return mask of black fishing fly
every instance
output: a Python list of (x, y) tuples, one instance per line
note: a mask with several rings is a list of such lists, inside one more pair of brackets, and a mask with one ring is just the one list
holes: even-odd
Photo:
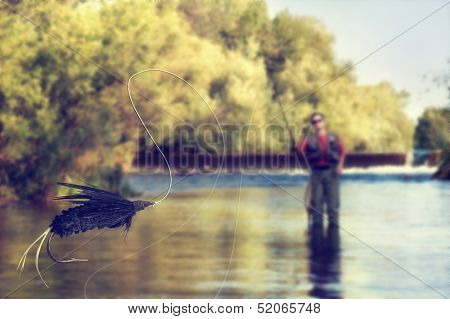
[(24, 267), (27, 255), (30, 250), (35, 244), (40, 243), (36, 252), (36, 258), (35, 263), (36, 269), (42, 281), (48, 287), (40, 272), (38, 260), (41, 249), (46, 238), (50, 234), (47, 241), (47, 252), (49, 257), (55, 262), (60, 263), (82, 262), (88, 260), (73, 258), (62, 260), (55, 257), (51, 250), (51, 239), (58, 234), (61, 238), (95, 229), (124, 227), (125, 233), (129, 231), (133, 218), (137, 212), (145, 209), (146, 207), (156, 205), (152, 202), (139, 200), (135, 201), (128, 200), (117, 193), (109, 192), (93, 186), (86, 186), (60, 182), (58, 185), (76, 189), (82, 191), (76, 194), (57, 197), (53, 200), (64, 200), (77, 205), (62, 211), (60, 215), (55, 216), (48, 229), (41, 234), (25, 251), (20, 260), (17, 268), (21, 273)]

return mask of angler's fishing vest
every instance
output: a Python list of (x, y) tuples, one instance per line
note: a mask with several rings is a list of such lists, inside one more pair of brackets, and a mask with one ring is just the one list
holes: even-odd
[[(322, 158), (322, 151), (320, 148), (319, 139), (314, 135), (307, 135), (307, 145), (305, 151), (305, 155), (310, 165), (314, 167)], [(330, 164), (338, 164), (340, 156), (339, 152), (337, 135), (331, 132), (327, 132), (327, 140), (328, 144), (327, 155), (327, 159)]]

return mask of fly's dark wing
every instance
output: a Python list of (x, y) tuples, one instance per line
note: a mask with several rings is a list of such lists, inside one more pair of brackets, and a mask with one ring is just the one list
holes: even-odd
[(131, 221), (136, 212), (133, 203), (116, 193), (110, 192), (94, 187), (65, 183), (58, 183), (59, 185), (77, 189), (81, 191), (77, 194), (55, 197), (54, 200), (64, 200), (77, 205), (66, 210), (63, 210), (61, 214), (55, 217), (50, 225), (51, 231), (62, 237), (83, 232), (97, 228), (115, 228), (124, 226), (127, 231), (131, 225)]

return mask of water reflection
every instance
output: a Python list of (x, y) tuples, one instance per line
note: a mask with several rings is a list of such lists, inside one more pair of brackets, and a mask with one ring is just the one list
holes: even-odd
[(340, 279), (341, 272), (340, 261), (340, 238), (339, 227), (331, 222), (325, 230), (321, 223), (314, 223), (309, 226), (308, 235), (309, 261), (309, 279), (313, 286), (309, 293), (310, 296), (320, 298), (342, 298)]
[[(335, 227), (307, 229), (307, 216), (302, 204), (277, 187), (242, 187), (238, 212), (239, 187), (221, 187), (208, 198), (209, 188), (195, 189), (197, 184), (211, 185), (214, 179), (203, 176), (184, 180), (193, 187), (175, 190), (164, 204), (137, 215), (125, 242), (121, 230), (108, 230), (78, 250), (72, 256), (89, 259), (87, 263), (57, 265), (42, 274), (52, 288), (47, 289), (39, 279), (24, 283), (36, 274), (32, 254), (20, 280), (15, 267), (23, 251), (48, 225), (50, 220), (62, 207), (41, 207), (21, 205), (0, 208), (0, 297), (6, 295), (10, 298), (84, 298), (84, 284), (92, 274), (101, 268), (87, 285), (87, 295), (92, 298), (202, 298), (213, 297), (220, 291), (219, 298), (406, 298), (436, 298), (440, 295), (351, 236)], [(342, 227), (392, 259), (440, 291), (450, 294), (448, 283), (448, 213), (450, 184), (434, 182), (409, 182), (408, 187), (404, 187), (404, 182), (363, 183), (359, 182), (343, 182), (343, 206), (340, 211), (340, 223)], [(61, 256), (98, 235), (100, 231), (92, 231), (62, 239), (55, 237), (54, 252)], [(141, 184), (135, 181), (131, 185), (155, 185), (154, 176), (146, 176)], [(239, 185), (240, 175), (226, 177), (224, 182), (226, 186), (232, 183)], [(304, 194), (303, 184), (288, 188), (291, 194)], [(42, 252), (41, 269), (48, 267), (52, 263)], [(125, 257), (121, 262), (102, 268)]]

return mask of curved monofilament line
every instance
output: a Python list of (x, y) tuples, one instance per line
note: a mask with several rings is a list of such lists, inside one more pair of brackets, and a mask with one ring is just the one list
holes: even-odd
[(140, 122), (144, 128), (147, 134), (150, 138), (154, 144), (155, 146), (161, 154), (167, 166), (169, 174), (169, 185), (166, 192), (163, 197), (159, 200), (155, 201), (156, 202), (152, 205), (154, 206), (158, 204), (164, 200), (169, 194), (171, 190), (173, 182), (173, 178), (171, 168), (169, 163), (163, 151), (162, 151), (145, 124), (142, 118), (135, 105), (131, 95), (130, 86), (131, 81), (134, 77), (139, 75), (147, 71), (154, 70), (152, 69), (147, 69), (149, 70), (144, 70), (134, 74), (130, 77), (127, 83), (127, 89), (129, 98), (132, 106)]
[(19, 272), (19, 278), (25, 266), (27, 256), (32, 247), (39, 242), (40, 242), (36, 252), (35, 266), (39, 276), (47, 288), (49, 287), (43, 278), (40, 272), (39, 265), (39, 255), (42, 248), (44, 242), (51, 230), (51, 228), (47, 228), (32, 244), (31, 243), (25, 251), (20, 260), (17, 269)]
[(148, 72), (158, 72), (162, 73), (167, 74), (181, 81), (190, 87), (202, 100), (207, 106), (211, 112), (215, 119), (218, 124), (219, 128), (223, 136), (223, 132), (220, 123), (213, 110), (209, 103), (205, 99), (189, 82), (177, 75), (169, 71), (164, 70), (160, 69), (149, 68), (138, 72), (132, 75), (129, 79), (127, 84), (127, 88), (128, 94), (132, 107), (145, 130), (148, 135), (152, 141), (155, 145), (157, 149), (161, 154), (168, 168), (170, 181), (169, 180), (169, 185), (165, 194), (161, 199), (156, 201), (153, 205), (154, 206), (160, 203), (168, 196), (170, 192), (172, 187), (173, 179), (171, 168), (169, 163), (165, 155), (158, 145), (150, 132), (144, 122), (142, 118), (135, 105), (131, 95), (130, 86), (131, 80), (135, 77), (141, 74)]
[[(161, 69), (148, 69), (138, 72), (129, 78), (128, 85), (128, 93), (132, 106), (142, 125), (151, 139), (155, 144), (158, 150), (162, 155), (169, 169), (170, 177), (170, 183), (167, 193), (158, 201), (155, 204), (159, 203), (167, 197), (170, 191), (172, 184), (172, 177), (169, 164), (166, 158), (156, 143), (141, 117), (131, 97), (130, 87), (130, 83), (133, 77), (134, 77), (145, 72), (158, 72), (170, 75), (181, 81), (190, 87), (201, 99), (207, 106), (211, 113), (217, 123), (221, 136), (223, 145), (222, 152), (225, 153), (225, 136), (221, 125), (211, 106), (201, 94), (186, 80), (175, 74)], [(121, 258), (115, 260), (103, 266), (90, 275), (85, 282), (84, 291), (85, 298), (88, 298), (87, 293), (87, 287), (92, 278), (101, 271), (124, 260), (128, 259), (139, 254), (169, 238), (177, 232), (184, 226), (190, 222), (198, 213), (198, 212), (203, 205), (211, 196), (218, 182), (224, 163), (224, 158), (223, 156), (218, 167), (218, 173), (216, 177), (211, 190), (205, 200), (194, 209), (194, 211), (189, 218), (179, 225), (171, 232), (165, 236), (154, 242), (149, 244), (142, 248)]]

